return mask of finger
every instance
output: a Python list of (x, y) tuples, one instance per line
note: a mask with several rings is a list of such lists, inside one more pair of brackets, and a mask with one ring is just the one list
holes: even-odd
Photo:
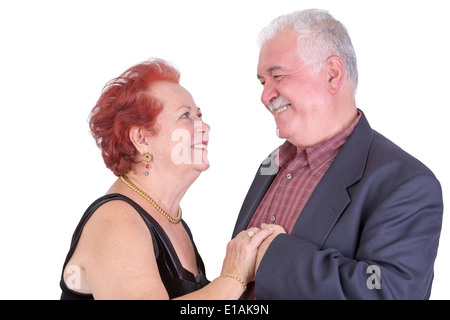
[(260, 229), (256, 227), (251, 227), (253, 228), (250, 228), (241, 232), (243, 238), (244, 237), (251, 238), (261, 230), (262, 229)]
[(285, 229), (280, 225), (274, 224), (267, 224), (263, 223), (262, 225), (261, 223), (261, 229), (271, 229), (275, 231), (276, 232), (282, 233), (286, 233)]
[(250, 228), (246, 230), (247, 232), (251, 231), (255, 233), (255, 234), (259, 232), (261, 229), (257, 227), (254, 227)]
[(255, 234), (252, 238), (249, 244), (250, 245), (255, 248), (258, 248), (264, 240), (268, 237), (273, 234), (273, 230), (271, 229), (264, 229)]

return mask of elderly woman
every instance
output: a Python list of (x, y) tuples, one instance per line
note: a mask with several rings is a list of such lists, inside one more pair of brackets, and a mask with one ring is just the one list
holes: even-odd
[(193, 241), (189, 228), (182, 219), (182, 211), (179, 204), (188, 188), (209, 165), (207, 158), (208, 135), (210, 128), (202, 119), (202, 115), (189, 92), (179, 85), (179, 72), (163, 60), (153, 59), (135, 66), (107, 84), (90, 117), (90, 127), (106, 165), (118, 178), (104, 196), (95, 201), (86, 211), (74, 233), (71, 246), (64, 264), (61, 281), (62, 299), (238, 299), (246, 289), (246, 284), (253, 280), (257, 249), (261, 243), (273, 231), (253, 228), (242, 232), (228, 243), (221, 275), (211, 282), (206, 279), (204, 265)]

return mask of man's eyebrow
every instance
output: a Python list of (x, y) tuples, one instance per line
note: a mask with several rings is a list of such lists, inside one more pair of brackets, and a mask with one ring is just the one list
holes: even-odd
[(277, 71), (282, 69), (282, 67), (277, 65), (278, 66), (274, 66), (268, 69), (267, 70), (268, 73), (272, 73), (273, 71)]
[[(274, 66), (273, 66), (267, 69), (267, 73), (271, 74), (272, 73), (275, 71), (281, 70), (284, 68), (280, 67), (282, 66), (276, 65)], [(257, 78), (260, 79), (265, 78), (262, 75), (258, 74), (257, 73)]]

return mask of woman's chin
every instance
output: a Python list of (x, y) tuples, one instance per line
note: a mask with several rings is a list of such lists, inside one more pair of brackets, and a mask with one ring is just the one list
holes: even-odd
[[(194, 150), (199, 153), (196, 153), (192, 154), (191, 159), (191, 166), (197, 171), (202, 172), (207, 170), (210, 166), (209, 159), (208, 161), (207, 154), (207, 150), (203, 150), (198, 149)], [(202, 152), (200, 154), (199, 150), (200, 151)]]
[(196, 171), (202, 172), (208, 170), (210, 166), (209, 162), (204, 162), (200, 164), (194, 164), (193, 167)]

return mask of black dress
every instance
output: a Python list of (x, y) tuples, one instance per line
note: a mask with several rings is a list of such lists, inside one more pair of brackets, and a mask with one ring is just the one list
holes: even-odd
[(155, 249), (155, 255), (160, 275), (164, 285), (171, 299), (184, 295), (197, 290), (203, 287), (209, 283), (206, 277), (204, 265), (202, 260), (193, 241), (191, 232), (184, 221), (181, 222), (186, 230), (192, 242), (196, 256), (199, 272), (196, 277), (190, 272), (182, 267), (181, 263), (170, 240), (165, 232), (159, 224), (141, 207), (136, 202), (125, 196), (117, 193), (103, 196), (97, 200), (86, 210), (73, 235), (71, 246), (64, 263), (60, 284), (62, 291), (61, 300), (94, 300), (93, 294), (82, 294), (69, 289), (64, 280), (63, 276), (65, 267), (72, 256), (78, 243), (83, 227), (96, 209), (106, 202), (114, 200), (121, 200), (127, 202), (136, 209), (145, 222), (152, 236)]

